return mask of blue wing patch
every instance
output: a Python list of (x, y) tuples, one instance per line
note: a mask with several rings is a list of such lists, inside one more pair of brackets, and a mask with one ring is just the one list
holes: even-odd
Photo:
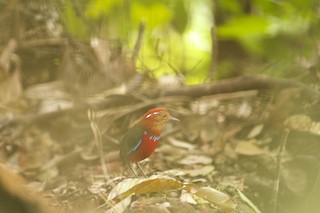
[(159, 140), (160, 140), (160, 136), (151, 136), (150, 135), (149, 140), (151, 140), (155, 142)]
[(141, 145), (142, 141), (141, 138), (138, 143), (127, 153), (130, 153), (135, 152), (137, 148)]

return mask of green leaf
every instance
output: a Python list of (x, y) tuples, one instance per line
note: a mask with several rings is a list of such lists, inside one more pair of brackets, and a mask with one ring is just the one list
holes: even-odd
[(233, 38), (237, 38), (239, 39), (251, 37), (261, 37), (267, 35), (268, 31), (268, 28), (270, 24), (268, 20), (266, 18), (251, 16), (243, 16), (243, 17), (235, 19), (224, 25), (218, 27), (218, 37), (228, 39)]
[(73, 35), (80, 38), (85, 37), (87, 34), (86, 27), (82, 21), (76, 14), (75, 12), (72, 4), (71, 1), (65, 1), (64, 10), (63, 8), (62, 15), (68, 31)]
[(132, 19), (136, 24), (142, 22), (140, 21), (145, 21), (147, 25), (148, 28), (152, 29), (157, 26), (159, 25), (163, 25), (167, 23), (171, 20), (172, 16), (173, 15), (171, 10), (165, 5), (160, 3), (156, 3), (149, 5), (142, 4), (139, 2), (133, 2), (131, 9), (131, 13)]
[(184, 32), (189, 22), (189, 15), (184, 3), (186, 2), (183, 0), (178, 0), (174, 5), (174, 9), (173, 7), (174, 13), (174, 18), (173, 16), (172, 24), (174, 27), (180, 34)]
[(102, 16), (108, 15), (114, 8), (118, 6), (123, 4), (123, 0), (94, 0), (96, 1), (91, 1), (88, 6), (86, 11), (86, 15), (91, 18), (96, 19)]

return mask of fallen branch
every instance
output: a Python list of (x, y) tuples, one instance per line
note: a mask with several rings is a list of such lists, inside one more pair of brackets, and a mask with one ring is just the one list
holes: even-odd
[(176, 89), (161, 90), (160, 92), (150, 95), (154, 97), (161, 96), (187, 96), (193, 98), (198, 98), (203, 96), (219, 94), (228, 93), (239, 91), (256, 90), (277, 89), (281, 89), (291, 87), (298, 87), (302, 89), (302, 94), (306, 97), (312, 100), (320, 97), (320, 93), (309, 86), (299, 82), (292, 80), (272, 78), (267, 77), (253, 76), (244, 76), (220, 81), (209, 84), (205, 84), (194, 86), (187, 86)]

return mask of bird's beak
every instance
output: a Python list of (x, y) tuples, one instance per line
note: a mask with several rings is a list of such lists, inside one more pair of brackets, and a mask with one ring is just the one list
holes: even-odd
[(180, 122), (180, 120), (174, 117), (170, 116), (169, 120), (177, 121)]

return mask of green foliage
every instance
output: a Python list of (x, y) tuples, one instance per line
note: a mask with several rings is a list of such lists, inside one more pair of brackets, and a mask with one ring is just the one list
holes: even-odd
[(218, 28), (218, 34), (219, 38), (224, 39), (240, 39), (249, 37), (250, 38), (260, 37), (265, 36), (268, 32), (268, 28), (270, 25), (269, 21), (265, 18), (264, 17), (248, 16), (243, 16), (235, 19), (225, 24)]
[(158, 26), (162, 26), (166, 24), (171, 20), (172, 16), (172, 11), (164, 4), (155, 2), (154, 4), (143, 4), (135, 0), (131, 6), (131, 15), (133, 23), (137, 24), (141, 22), (142, 21), (146, 22), (148, 28), (152, 29)]
[(172, 24), (175, 29), (181, 34), (185, 31), (189, 22), (189, 16), (188, 11), (185, 4), (186, 1), (182, 0), (176, 0), (176, 2), (173, 6), (173, 15)]
[[(72, 1), (64, 0), (65, 4), (63, 15), (69, 32), (79, 37), (85, 37), (94, 32), (87, 29), (83, 19), (87, 19), (87, 23), (92, 23), (91, 28), (95, 28), (104, 39), (119, 38), (128, 41), (129, 49), (132, 49), (136, 39), (138, 26), (141, 21), (145, 22), (146, 28), (143, 45), (137, 63), (140, 70), (156, 77), (166, 74), (173, 74), (179, 72), (185, 76), (189, 84), (199, 83), (207, 80), (211, 62), (211, 43), (210, 30), (214, 19), (216, 20), (218, 41), (230, 41), (240, 44), (231, 52), (225, 51), (223, 46), (219, 46), (219, 57), (216, 76), (231, 76), (237, 68), (237, 73), (254, 72), (261, 72), (256, 67), (265, 67), (272, 63), (272, 69), (277, 71), (277, 75), (286, 75), (291, 72), (282, 69), (290, 70), (290, 66), (297, 66), (293, 62), (295, 57), (305, 54), (308, 58), (315, 54), (311, 49), (315, 46), (310, 40), (318, 38), (319, 31), (316, 27), (320, 21), (319, 4), (317, 0), (302, 0), (282, 1), (260, 0), (247, 1), (221, 0), (201, 0), (197, 1), (187, 0), (106, 0), (80, 0), (84, 16), (81, 20), (75, 10)], [(247, 66), (242, 66), (240, 58), (244, 57), (246, 54)], [(277, 63), (282, 60), (288, 61), (288, 65), (283, 67), (283, 62)], [(299, 51), (292, 43), (299, 44)], [(276, 64), (282, 64), (278, 68)], [(244, 50), (236, 49), (240, 47)]]
[(86, 15), (91, 18), (96, 19), (100, 18), (101, 16), (105, 16), (110, 14), (110, 13), (114, 8), (123, 4), (123, 0), (95, 0), (89, 2), (86, 12)]
[(87, 36), (88, 36), (86, 27), (81, 19), (77, 16), (72, 4), (71, 1), (66, 0), (65, 2), (64, 0), (64, 5), (63, 9), (62, 16), (66, 25), (68, 32), (75, 36), (79, 38), (83, 38)]

